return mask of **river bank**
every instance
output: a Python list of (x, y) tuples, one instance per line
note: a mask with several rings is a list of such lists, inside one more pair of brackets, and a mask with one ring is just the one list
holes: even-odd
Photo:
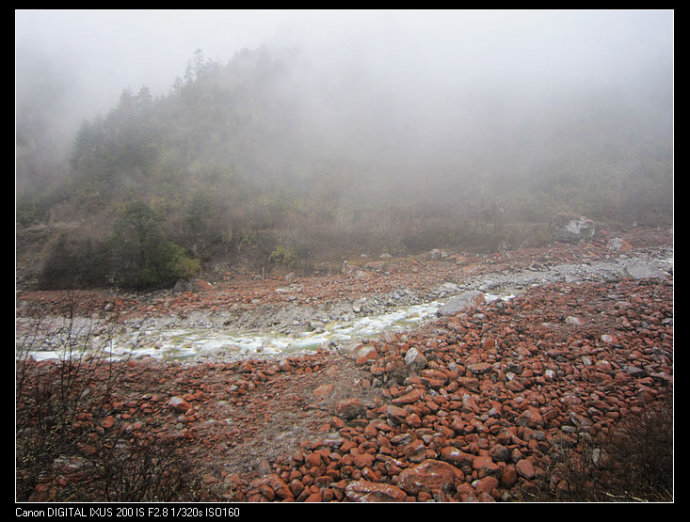
[[(19, 296), (19, 330), (26, 330), (37, 314), (41, 315), (46, 339), (32, 356), (41, 359), (60, 357), (64, 345), (58, 333), (68, 328), (59, 317), (67, 314), (71, 329), (84, 330), (97, 345), (107, 333), (114, 357), (150, 357), (191, 362), (240, 360), (255, 357), (284, 357), (313, 352), (320, 348), (350, 350), (363, 339), (414, 328), (434, 319), (452, 303), (479, 292), (485, 301), (510, 299), (531, 287), (556, 282), (585, 282), (612, 281), (624, 278), (669, 277), (673, 272), (673, 250), (660, 234), (661, 245), (632, 247), (628, 240), (610, 241), (606, 244), (556, 245), (550, 249), (519, 251), (469, 258), (462, 254), (362, 263), (359, 267), (346, 266), (341, 275), (325, 278), (284, 279), (197, 285), (198, 292), (162, 292), (145, 295), (108, 297), (98, 293), (72, 294), (23, 292)], [(117, 317), (117, 332), (105, 325)], [(77, 310), (90, 301), (90, 310), (81, 313)]]

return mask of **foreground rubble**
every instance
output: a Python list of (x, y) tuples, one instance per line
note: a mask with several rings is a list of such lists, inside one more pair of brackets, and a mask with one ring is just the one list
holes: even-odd
[[(604, 281), (561, 281), (530, 287), (510, 301), (473, 302), (471, 308), (443, 316), (415, 331), (385, 335), (363, 341), (351, 352), (326, 351), (278, 360), (253, 360), (182, 365), (146, 359), (115, 364), (122, 377), (107, 401), (79, 419), (79, 429), (92, 435), (72, 448), (71, 466), (55, 464), (54, 471), (33, 488), (29, 501), (56, 500), (65, 486), (89, 480), (85, 462), (95, 451), (97, 438), (118, 432), (123, 439), (172, 440), (204, 484), (206, 500), (250, 502), (304, 502), (517, 501), (541, 479), (568, 488), (564, 477), (550, 476), (554, 452), (611, 434), (621, 422), (653, 409), (673, 397), (673, 275), (652, 273), (640, 278), (630, 274)], [(584, 249), (594, 258), (611, 254), (602, 246), (577, 246), (557, 252), (574, 260)], [(527, 256), (531, 263), (550, 263), (555, 255)], [(506, 258), (494, 258), (493, 268), (505, 268)], [(46, 363), (34, 363), (36, 369), (51, 367)]]
[[(313, 442), (274, 464), (274, 474), (253, 481), (246, 492), (246, 500), (446, 501), (511, 500), (549, 467), (549, 454), (558, 446), (574, 446), (583, 436), (595, 441), (598, 435), (612, 431), (618, 421), (653, 408), (672, 393), (673, 334), (671, 287), (668, 283), (623, 281), (616, 283), (573, 285), (560, 284), (539, 288), (508, 304), (501, 303), (477, 309), (471, 316), (444, 318), (434, 325), (431, 332), (374, 342), (376, 357), (369, 355), (357, 362), (371, 373), (371, 382), (383, 381), (382, 402), (357, 411), (351, 418), (334, 415), (329, 428), (340, 436), (335, 440)], [(412, 350), (419, 354), (414, 371), (405, 361)]]

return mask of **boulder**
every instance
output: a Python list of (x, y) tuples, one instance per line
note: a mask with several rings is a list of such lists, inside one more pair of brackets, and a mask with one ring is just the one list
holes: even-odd
[(419, 371), (423, 369), (427, 366), (427, 360), (414, 346), (406, 352), (404, 360), (407, 367), (414, 371)]
[(570, 215), (560, 214), (553, 218), (549, 224), (550, 231), (557, 241), (568, 242), (577, 242), (583, 240), (587, 241), (593, 238), (596, 229), (594, 221), (584, 216), (575, 217)]
[(348, 500), (355, 502), (404, 502), (407, 496), (405, 492), (399, 488), (389, 484), (372, 482), (364, 480), (358, 480), (348, 484), (345, 490), (345, 494)]
[(476, 290), (472, 290), (463, 293), (451, 299), (438, 309), (437, 315), (444, 316), (450, 316), (459, 314), (465, 312), (470, 312), (480, 305), (484, 299), (484, 294)]
[(185, 412), (191, 409), (193, 407), (183, 398), (178, 396), (174, 396), (169, 399), (167, 404), (170, 408), (174, 409), (180, 412)]
[(631, 244), (623, 239), (617, 237), (610, 239), (607, 243), (607, 249), (617, 251), (623, 252), (630, 251), (632, 248)]
[(335, 409), (337, 415), (346, 420), (350, 420), (358, 417), (362, 415), (366, 412), (366, 408), (360, 400), (356, 398), (349, 398), (341, 401), (336, 404)]
[(447, 492), (455, 485), (456, 480), (463, 481), (464, 475), (462, 471), (449, 463), (432, 459), (426, 459), (419, 464), (405, 469), (399, 476), (398, 487), (412, 495), (416, 495), (422, 491), (428, 492), (437, 489)]
[(626, 266), (625, 271), (625, 275), (634, 279), (667, 279), (668, 274), (662, 270), (659, 269), (651, 263), (635, 262)]

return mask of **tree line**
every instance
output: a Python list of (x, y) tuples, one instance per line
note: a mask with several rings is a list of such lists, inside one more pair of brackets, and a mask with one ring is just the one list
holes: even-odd
[[(610, 222), (660, 224), (672, 221), (672, 129), (664, 101), (638, 111), (609, 95), (591, 96), (559, 124), (539, 120), (534, 135), (516, 126), (473, 156), (470, 144), (459, 142), (442, 152), (450, 158), (441, 162), (441, 149), (432, 149), (428, 156), (412, 153), (396, 127), (383, 125), (402, 109), (398, 105), (389, 110), (363, 88), (356, 97), (336, 88), (321, 100), (314, 100), (322, 90), (299, 81), (293, 53), (274, 53), (263, 47), (240, 52), (225, 64), (208, 59), (198, 50), (167, 95), (154, 97), (145, 86), (135, 92), (126, 88), (108, 114), (84, 121), (75, 136), (62, 180), (43, 192), (35, 189), (17, 192), (17, 232), (38, 223), (61, 221), (79, 223), (79, 227), (52, 236), (40, 283), (47, 287), (116, 285), (140, 289), (171, 286), (177, 281), (219, 267), (235, 266), (313, 270), (320, 262), (363, 252), (405, 254), (438, 247), (493, 249), (500, 245), (517, 246), (546, 240), (542, 225), (556, 212), (571, 211)], [(333, 112), (338, 125), (328, 128), (324, 114)], [(16, 174), (29, 162), (22, 157)], [(405, 139), (416, 140), (414, 128)]]

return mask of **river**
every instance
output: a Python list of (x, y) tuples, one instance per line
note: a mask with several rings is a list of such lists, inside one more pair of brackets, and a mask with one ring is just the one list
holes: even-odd
[[(643, 278), (665, 278), (673, 274), (673, 249), (667, 249), (650, 254), (613, 257), (609, 259), (505, 271), (479, 276), (460, 283), (441, 282), (435, 295), (397, 306), (388, 295), (384, 300), (387, 304), (373, 312), (351, 313), (338, 316), (309, 330), (282, 331), (269, 328), (245, 329), (234, 327), (226, 321), (215, 321), (210, 316), (192, 321), (169, 318), (133, 322), (113, 328), (96, 319), (80, 318), (67, 323), (59, 318), (45, 318), (39, 328), (32, 329), (41, 332), (31, 343), (16, 343), (29, 348), (23, 353), (37, 360), (58, 359), (66, 356), (79, 357), (95, 351), (115, 359), (149, 357), (187, 362), (230, 361), (252, 358), (278, 358), (312, 352), (322, 347), (337, 349), (389, 332), (410, 330), (435, 319), (449, 303), (471, 294), (480, 294), (483, 301), (511, 299), (533, 286), (556, 282), (572, 283), (617, 280), (624, 277)], [(32, 331), (25, 319), (17, 319), (18, 331)]]

